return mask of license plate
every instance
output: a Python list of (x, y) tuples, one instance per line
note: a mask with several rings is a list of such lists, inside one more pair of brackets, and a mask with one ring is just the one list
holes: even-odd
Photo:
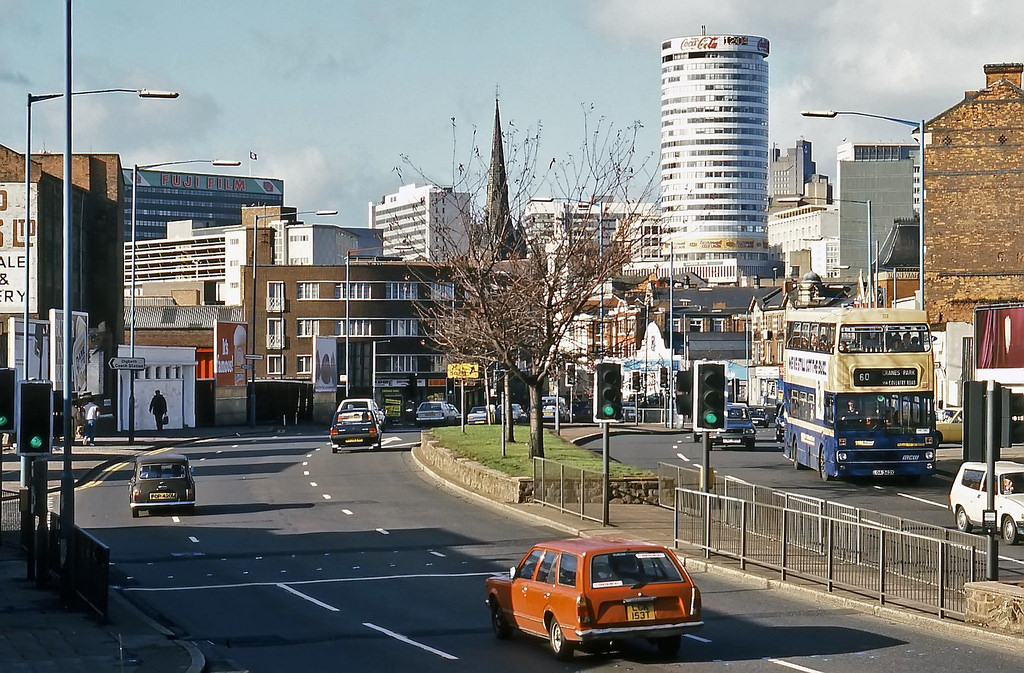
[(177, 496), (175, 493), (163, 492), (156, 492), (150, 494), (150, 500), (175, 500)]
[(655, 619), (655, 611), (653, 602), (647, 602), (645, 603), (632, 603), (626, 604), (627, 618), (628, 621), (649, 621)]
[(876, 469), (872, 471), (872, 476), (894, 476), (897, 472), (893, 469)]
[(724, 443), (740, 443), (741, 440), (737, 438), (727, 438), (723, 439)]
[(362, 443), (364, 440), (360, 438), (350, 438), (345, 440), (345, 443), (353, 444), (356, 443)]

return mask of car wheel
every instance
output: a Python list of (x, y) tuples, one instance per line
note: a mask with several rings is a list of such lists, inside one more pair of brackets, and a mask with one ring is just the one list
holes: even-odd
[(557, 660), (567, 660), (571, 658), (573, 654), (574, 648), (572, 644), (565, 640), (563, 632), (557, 620), (552, 616), (549, 621), (548, 630), (550, 646)]
[(140, 515), (139, 509), (137, 508), (131, 508), (131, 514), (133, 518), (138, 518)]
[(795, 437), (791, 440), (790, 449), (790, 457), (793, 462), (794, 469), (798, 471), (803, 468), (798, 459), (798, 448), (797, 443)]
[(1016, 545), (1018, 541), (1018, 531), (1016, 522), (1010, 516), (1004, 516), (1002, 523), (1002, 535), (1003, 539), (1007, 544)]
[(955, 514), (955, 520), (957, 529), (962, 532), (969, 533), (973, 530), (973, 526), (970, 521), (963, 507), (957, 506)]
[(678, 635), (656, 639), (655, 644), (660, 655), (667, 658), (669, 657), (673, 657), (678, 653), (681, 642), (681, 636)]
[(748, 451), (753, 451), (755, 447), (754, 441), (750, 441), (745, 443), (745, 449)]
[(332, 445), (332, 453), (338, 453), (339, 449), (338, 448), (336, 445)]
[(833, 478), (827, 473), (826, 462), (823, 447), (819, 447), (819, 451), (818, 470), (821, 480), (827, 482)]
[(496, 599), (492, 599), (490, 602), (491, 624), (494, 634), (499, 640), (504, 640), (510, 637), (511, 633), (511, 629)]
[(193, 503), (192, 505), (188, 505), (184, 507), (184, 513), (188, 515), (194, 515), (195, 511), (195, 506)]

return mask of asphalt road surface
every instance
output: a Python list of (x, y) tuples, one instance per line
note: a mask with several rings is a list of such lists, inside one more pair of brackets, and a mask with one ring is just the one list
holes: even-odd
[(78, 491), (78, 523), (112, 548), (112, 582), (132, 601), (204, 650), (211, 671), (489, 671), (751, 671), (799, 670), (808, 673), (861, 673), (865, 670), (1020, 671), (1019, 656), (978, 642), (958, 642), (947, 635), (901, 625), (712, 576), (695, 576), (704, 594), (706, 629), (685, 641), (678, 658), (666, 662), (645, 641), (629, 642), (621, 650), (597, 655), (578, 654), (572, 662), (556, 662), (543, 641), (521, 636), (500, 643), (493, 637), (483, 599), (483, 577), (514, 565), (533, 542), (565, 535), (451, 495), (424, 478), (407, 451), (418, 433), (388, 433), (384, 452), (331, 453), (324, 436), (272, 435), (208, 441), (180, 448), (194, 462), (199, 502), (194, 515), (158, 514), (132, 519), (127, 504), (127, 468), (108, 470), (98, 482)]

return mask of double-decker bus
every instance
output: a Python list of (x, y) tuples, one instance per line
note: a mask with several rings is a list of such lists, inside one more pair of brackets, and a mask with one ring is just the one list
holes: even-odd
[(783, 377), (783, 402), (786, 420), (783, 451), (797, 469), (806, 467), (817, 470), (823, 481), (836, 477), (904, 476), (912, 479), (934, 473), (938, 441), (935, 429), (933, 354), (924, 310), (843, 307), (815, 309), (790, 309), (786, 315), (786, 340)]

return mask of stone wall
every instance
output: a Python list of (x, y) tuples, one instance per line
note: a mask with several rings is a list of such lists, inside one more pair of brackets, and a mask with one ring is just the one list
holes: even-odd
[(965, 584), (966, 602), (965, 620), (991, 630), (1017, 636), (1024, 635), (1024, 583), (986, 581)]

